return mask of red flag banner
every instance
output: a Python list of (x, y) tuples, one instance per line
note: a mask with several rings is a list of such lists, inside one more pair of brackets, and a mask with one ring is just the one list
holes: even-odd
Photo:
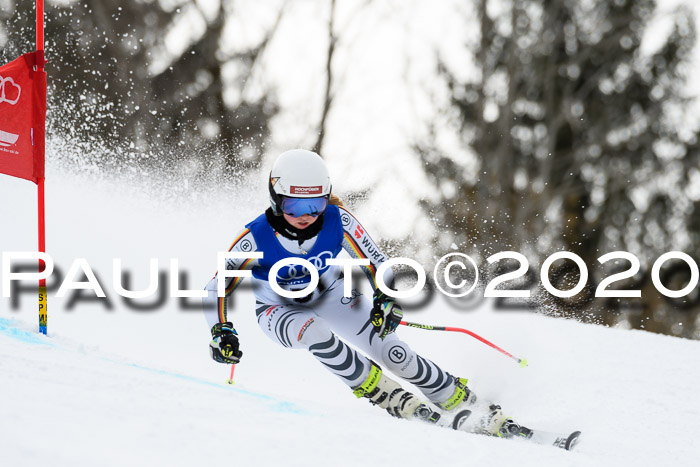
[(43, 51), (26, 54), (0, 68), (0, 173), (25, 179), (38, 183), (39, 179), (44, 178), (44, 149), (46, 102), (46, 75), (42, 66), (39, 72), (35, 68), (38, 62), (44, 60)]

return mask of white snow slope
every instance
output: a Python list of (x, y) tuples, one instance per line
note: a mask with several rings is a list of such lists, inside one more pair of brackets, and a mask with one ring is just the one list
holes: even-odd
[[(134, 288), (146, 287), (148, 258), (159, 258), (161, 269), (167, 269), (169, 258), (178, 258), (189, 288), (201, 288), (216, 270), (216, 251), (225, 251), (239, 228), (265, 206), (264, 190), (235, 189), (168, 197), (139, 187), (139, 180), (100, 180), (93, 177), (52, 173), (47, 186), (47, 247), (64, 275), (74, 258), (86, 258), (109, 298), (70, 304), (70, 294), (63, 299), (49, 293), (49, 337), (36, 334), (36, 299), (32, 293), (22, 292), (15, 307), (11, 299), (0, 298), (0, 466), (241, 465), (284, 466), (358, 465), (417, 466), (686, 466), (697, 465), (699, 423), (700, 346), (698, 342), (620, 329), (609, 329), (522, 312), (495, 311), (485, 302), (476, 310), (460, 312), (437, 298), (419, 312), (406, 313), (410, 320), (469, 328), (531, 362), (525, 369), (468, 336), (402, 328), (398, 331), (415, 349), (453, 373), (470, 379), (470, 386), (482, 397), (499, 402), (511, 416), (530, 427), (553, 431), (582, 430), (581, 442), (573, 452), (521, 442), (487, 438), (394, 419), (355, 396), (306, 352), (283, 349), (263, 336), (255, 324), (251, 293), (241, 289), (231, 315), (242, 338), (243, 361), (236, 369), (236, 385), (225, 385), (229, 367), (210, 361), (207, 350), (209, 333), (201, 312), (181, 309), (174, 298), (148, 312), (128, 307), (112, 286), (112, 258), (122, 258), (125, 268), (133, 272)], [(31, 183), (0, 176), (0, 243), (3, 252), (35, 250), (35, 188)]]

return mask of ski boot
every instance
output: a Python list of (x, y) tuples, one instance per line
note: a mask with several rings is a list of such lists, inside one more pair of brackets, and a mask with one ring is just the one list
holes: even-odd
[(398, 383), (386, 376), (376, 364), (372, 363), (369, 375), (365, 381), (353, 391), (357, 398), (365, 397), (369, 399), (370, 403), (386, 410), (391, 415), (399, 418), (410, 419), (420, 416), (417, 413), (418, 409), (425, 404), (414, 395), (401, 387)]
[(505, 422), (501, 426), (497, 435), (498, 436), (504, 438), (510, 438), (515, 437), (529, 439), (533, 436), (533, 430), (518, 424), (510, 418), (506, 418)]
[(467, 386), (468, 379), (454, 377), (455, 389), (452, 395), (445, 401), (435, 403), (442, 410), (444, 415), (451, 418), (451, 427), (456, 430), (502, 437), (510, 437), (519, 430), (520, 426), (504, 415), (500, 406), (478, 402), (475, 394)]
[(509, 438), (519, 433), (522, 427), (514, 422), (511, 418), (505, 416), (500, 406), (492, 404), (488, 408), (487, 413), (480, 418), (478, 425), (478, 429), (481, 433), (504, 438)]
[(443, 410), (447, 412), (451, 412), (455, 413), (474, 405), (477, 399), (475, 394), (467, 387), (468, 380), (464, 378), (459, 378), (453, 377), (455, 385), (455, 391), (445, 402), (436, 402), (436, 405)]
[(453, 377), (455, 385), (455, 389), (451, 396), (446, 400), (441, 402), (434, 402), (437, 407), (441, 409), (443, 417), (439, 424), (443, 426), (448, 426), (456, 430), (469, 431), (473, 431), (469, 425), (465, 424), (467, 420), (474, 421), (473, 413), (477, 399), (475, 394), (467, 387), (467, 379)]

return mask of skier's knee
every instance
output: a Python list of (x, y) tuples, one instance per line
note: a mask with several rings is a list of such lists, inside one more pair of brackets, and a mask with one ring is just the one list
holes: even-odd
[(296, 343), (295, 347), (304, 348), (308, 349), (312, 345), (318, 343), (327, 341), (332, 336), (332, 332), (323, 319), (316, 317), (311, 317), (302, 324), (296, 336), (294, 336)]
[(400, 373), (409, 365), (410, 365), (415, 357), (414, 352), (404, 343), (397, 339), (386, 343), (381, 350), (381, 360), (386, 368), (395, 373)]

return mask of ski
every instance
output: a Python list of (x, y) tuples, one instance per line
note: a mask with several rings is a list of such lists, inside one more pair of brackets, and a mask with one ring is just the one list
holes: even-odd
[[(505, 439), (517, 439), (541, 445), (547, 445), (571, 451), (578, 442), (581, 432), (575, 431), (569, 434), (548, 432), (540, 430), (534, 430), (518, 424), (508, 419), (501, 429), (498, 437)], [(481, 431), (471, 422), (474, 418), (470, 410), (463, 410), (451, 417), (445, 416), (438, 411), (434, 410), (426, 404), (421, 404), (414, 414), (416, 419), (438, 426), (480, 435), (495, 436), (488, 433)]]
[(530, 430), (532, 433), (528, 440), (537, 444), (545, 445), (549, 445), (567, 450), (572, 450), (578, 442), (581, 432), (579, 431), (575, 431), (570, 434), (563, 434), (553, 433), (536, 430)]
[(580, 431), (575, 431), (569, 434), (556, 433), (530, 429), (511, 421), (506, 423), (506, 429), (508, 433), (507, 439), (522, 439), (536, 444), (553, 446), (567, 450), (572, 450), (577, 443), (581, 433)]

